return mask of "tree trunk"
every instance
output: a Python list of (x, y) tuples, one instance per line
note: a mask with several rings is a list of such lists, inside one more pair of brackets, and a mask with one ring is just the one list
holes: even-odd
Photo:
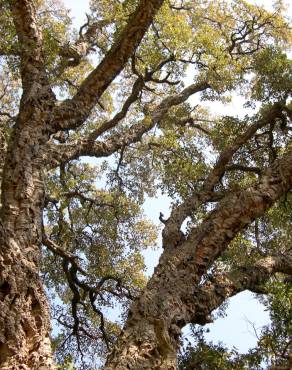
[(53, 369), (49, 334), (50, 330), (50, 318), (49, 311), (44, 291), (39, 278), (37, 263), (38, 255), (37, 246), (23, 244), (23, 240), (15, 237), (13, 231), (2, 228), (0, 238), (1, 251), (0, 254), (0, 325), (0, 369)]
[(42, 170), (42, 159), (40, 155), (42, 145), (48, 140), (48, 135), (43, 128), (45, 115), (40, 106), (36, 109), (37, 102), (27, 102), (26, 107), (19, 115), (14, 132), (9, 144), (2, 179), (2, 201), (0, 231), (0, 369), (53, 369), (49, 334), (50, 330), (50, 316), (45, 294), (39, 275), (39, 250), (42, 227), (42, 213), (44, 197), (44, 190)]
[(130, 369), (140, 370), (145, 369), (173, 370), (177, 369), (177, 353), (181, 331), (181, 327), (186, 324), (187, 308), (186, 304), (182, 301), (180, 291), (180, 284), (174, 284), (175, 275), (173, 267), (160, 264), (157, 268), (145, 291), (142, 295), (132, 306), (129, 312), (127, 323), (119, 340), (108, 359), (105, 369), (117, 369), (121, 370)]

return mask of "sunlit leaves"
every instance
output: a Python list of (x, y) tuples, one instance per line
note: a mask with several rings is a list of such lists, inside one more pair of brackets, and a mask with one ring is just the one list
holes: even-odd
[(281, 50), (273, 48), (266, 48), (257, 55), (255, 59), (255, 74), (253, 81), (252, 98), (259, 100), (270, 101), (280, 101), (286, 99), (291, 92), (292, 80), (292, 64), (288, 57)]

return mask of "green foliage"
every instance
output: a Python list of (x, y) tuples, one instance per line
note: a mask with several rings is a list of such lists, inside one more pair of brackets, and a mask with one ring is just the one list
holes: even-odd
[(277, 48), (269, 47), (264, 49), (256, 56), (254, 64), (255, 70), (255, 76), (253, 79), (252, 98), (261, 101), (281, 101), (286, 99), (291, 92), (292, 82), (292, 62), (288, 59), (287, 55), (283, 53), (281, 49)]
[(259, 339), (259, 345), (257, 351), (266, 363), (270, 363), (274, 366), (280, 366), (288, 368), (291, 367), (292, 361), (292, 351), (291, 353), (292, 344), (292, 286), (291, 282), (284, 282), (280, 279), (273, 279), (267, 287), (269, 293), (263, 300), (263, 302), (269, 311), (270, 313), (272, 323), (264, 328)]
[(192, 335), (196, 345), (193, 345), (190, 341), (185, 347), (179, 358), (179, 370), (190, 370), (194, 369), (203, 370), (208, 370), (212, 369), (217, 370), (241, 370), (254, 369), (252, 370), (260, 369), (260, 359), (256, 356), (247, 355), (241, 356), (234, 347), (231, 351), (221, 343), (215, 344), (211, 342), (207, 343), (204, 337), (204, 330), (199, 328), (193, 328)]
[[(125, 194), (117, 189), (101, 189), (102, 177), (105, 170), (104, 166), (95, 166), (84, 163), (73, 163), (51, 174), (47, 186), (49, 203), (46, 212), (46, 233), (51, 239), (61, 245), (63, 250), (77, 256), (82, 269), (86, 271), (86, 275), (82, 276), (82, 283), (90, 287), (94, 286), (105, 277), (110, 278), (103, 285), (96, 303), (103, 314), (104, 318), (95, 313), (90, 309), (91, 305), (90, 296), (86, 289), (81, 295), (82, 304), (78, 311), (80, 322), (80, 350), (102, 355), (106, 349), (101, 343), (89, 343), (84, 337), (82, 330), (97, 338), (101, 335), (99, 328), (103, 319), (108, 341), (112, 342), (119, 332), (119, 324), (111, 320), (111, 309), (119, 305), (123, 313), (127, 309), (130, 296), (135, 297), (145, 285), (146, 280), (144, 274), (145, 266), (141, 251), (156, 244), (156, 229), (149, 221), (144, 218), (139, 205)], [(74, 322), (71, 315), (72, 300), (75, 294), (67, 285), (67, 277), (62, 260), (50, 252), (44, 250), (42, 264), (42, 269), (44, 273), (44, 280), (51, 293), (53, 318), (60, 323), (64, 323), (64, 328), (58, 335), (58, 358), (71, 354), (74, 347), (74, 340), (67, 341), (70, 337), (70, 330)]]

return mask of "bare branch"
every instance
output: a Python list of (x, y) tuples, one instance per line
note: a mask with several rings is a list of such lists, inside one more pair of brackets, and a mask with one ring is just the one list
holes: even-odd
[(50, 251), (66, 260), (72, 264), (76, 269), (78, 271), (84, 275), (87, 275), (86, 271), (82, 268), (79, 266), (78, 261), (79, 257), (65, 250), (56, 244), (55, 242), (48, 238), (48, 236), (44, 233), (43, 232), (42, 242)]
[(95, 197), (96, 198), (88, 196), (87, 196), (81, 192), (74, 190), (70, 191), (68, 191), (61, 193), (61, 196), (63, 196), (67, 198), (78, 198), (82, 201), (84, 201), (90, 203), (91, 207), (93, 205), (100, 207), (114, 207), (114, 205), (113, 204), (102, 201)]
[(185, 126), (188, 124), (192, 127), (197, 129), (201, 131), (207, 135), (210, 135), (211, 133), (209, 130), (203, 127), (199, 124), (195, 123), (196, 122), (213, 122), (213, 121), (201, 119), (195, 119), (191, 117), (186, 117), (186, 118), (179, 120), (175, 120), (175, 125), (180, 126)]
[(93, 51), (97, 48), (101, 49), (104, 54), (107, 52), (98, 44), (97, 39), (97, 34), (102, 31), (103, 27), (109, 24), (108, 20), (93, 21), (90, 16), (86, 14), (87, 19), (86, 23), (82, 25), (79, 31), (79, 36), (74, 43), (68, 43), (59, 46), (59, 54), (61, 58), (60, 64), (56, 67), (55, 74), (60, 77), (66, 69), (71, 67), (75, 67), (79, 65), (91, 51)]
[(142, 78), (138, 78), (133, 85), (132, 90), (130, 95), (126, 100), (121, 110), (110, 120), (104, 123), (90, 134), (88, 138), (89, 141), (94, 141), (101, 135), (105, 132), (114, 127), (125, 117), (131, 105), (137, 100), (142, 89), (144, 85), (144, 81)]

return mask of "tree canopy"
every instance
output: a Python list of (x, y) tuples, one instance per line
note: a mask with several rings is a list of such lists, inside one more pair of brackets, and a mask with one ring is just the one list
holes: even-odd
[[(1, 150), (0, 173), (1, 188), (0, 237), (0, 367), (4, 369), (96, 369), (102, 366), (106, 369), (290, 369), (292, 365), (292, 268), (291, 211), (292, 197), (291, 104), (292, 64), (287, 54), (291, 45), (291, 30), (282, 1), (275, 1), (271, 11), (244, 0), (138, 0), (91, 0), (89, 13), (83, 26), (77, 31), (62, 1), (55, 0), (0, 0), (0, 142)], [(253, 291), (271, 314), (271, 322), (259, 335), (257, 347), (244, 354), (229, 350), (221, 343), (208, 343), (204, 337), (204, 325), (215, 319), (212, 313), (219, 308), (221, 316), (229, 298), (245, 290)], [(146, 217), (143, 210), (144, 200), (164, 194), (172, 201), (170, 215), (158, 215), (160, 228)], [(156, 247), (159, 234), (162, 238), (163, 253), (152, 277), (147, 279), (143, 250)], [(205, 104), (228, 103), (236, 94), (238, 98), (238, 116), (219, 115)], [(193, 340), (188, 344), (182, 344), (181, 329), (188, 324), (192, 324)], [(50, 315), (53, 328), (50, 334)]]

